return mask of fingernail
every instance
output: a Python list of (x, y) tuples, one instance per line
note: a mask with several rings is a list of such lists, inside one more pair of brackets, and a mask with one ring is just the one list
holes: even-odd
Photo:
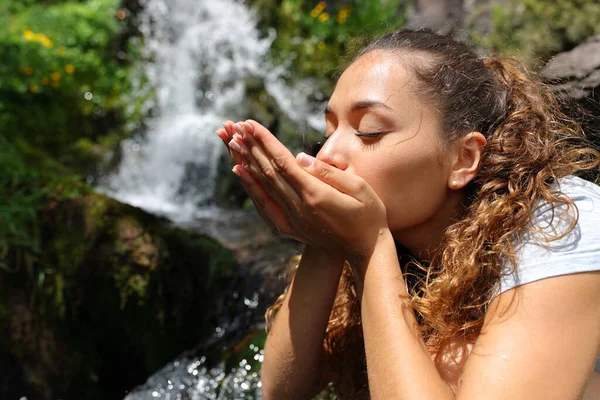
[(228, 144), (231, 149), (239, 153), (241, 153), (241, 148), (239, 144), (238, 144), (233, 138)]
[(298, 155), (298, 161), (301, 166), (306, 167), (310, 167), (313, 163), (315, 159), (315, 158), (303, 152)]
[(252, 135), (254, 132), (254, 127), (247, 121), (245, 121), (244, 124), (245, 131)]
[(244, 129), (239, 125), (241, 124), (236, 123), (234, 126), (234, 130), (243, 138), (245, 138), (245, 134)]
[(232, 168), (232, 171), (235, 175), (239, 176), (239, 173), (236, 168), (238, 166), (236, 165)]

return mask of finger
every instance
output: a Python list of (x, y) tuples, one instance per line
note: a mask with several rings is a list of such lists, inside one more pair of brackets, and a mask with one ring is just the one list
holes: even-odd
[[(280, 207), (288, 212), (296, 212), (301, 209), (301, 204), (300, 199), (294, 188), (289, 184), (285, 178), (285, 173), (281, 172), (280, 165), (274, 166), (265, 153), (260, 145), (256, 142), (252, 136), (245, 134), (244, 143), (248, 145), (248, 152), (244, 151), (242, 146), (238, 143), (238, 147), (242, 148), (240, 152), (248, 164), (248, 168), (252, 174), (260, 183), (265, 190), (275, 201)], [(236, 123), (235, 128), (241, 131), (241, 127)], [(291, 158), (287, 161), (295, 164), (295, 160)]]
[(227, 142), (228, 142), (232, 139), (235, 132), (234, 127), (233, 129), (234, 122), (230, 120), (228, 120), (223, 123), (223, 126), (227, 135), (226, 143)]
[(281, 233), (291, 232), (290, 226), (282, 211), (278, 206), (268, 195), (248, 171), (245, 168), (235, 165), (232, 170), (239, 178), (244, 188), (253, 202), (257, 211), (265, 221), (268, 224), (275, 230)]
[(372, 190), (365, 180), (357, 175), (338, 169), (307, 154), (302, 152), (296, 157), (298, 164), (314, 177), (343, 193), (359, 200), (365, 199)]
[(236, 132), (231, 140), (227, 145), (229, 149), (235, 165), (247, 166), (247, 162), (245, 161), (245, 157), (249, 152), (249, 151), (243, 140)]
[[(276, 171), (278, 175), (283, 177), (298, 194), (308, 183), (310, 177), (303, 169), (299, 167), (292, 153), (267, 129), (256, 121), (248, 120), (239, 125), (245, 130), (243, 137), (251, 151), (252, 155), (257, 158), (259, 165), (264, 169)], [(259, 151), (253, 149), (258, 147)]]

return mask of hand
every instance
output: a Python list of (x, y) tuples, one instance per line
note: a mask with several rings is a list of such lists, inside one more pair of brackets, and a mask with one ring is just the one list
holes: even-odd
[(368, 253), (374, 248), (382, 234), (388, 230), (385, 207), (370, 186), (359, 176), (337, 169), (301, 152), (297, 160), (266, 128), (254, 121), (237, 124), (242, 134), (237, 136), (230, 142), (230, 148), (241, 156), (246, 163), (246, 168), (236, 165), (233, 170), (240, 178), (250, 196), (254, 200), (258, 210), (265, 219), (269, 219), (278, 231), (310, 245), (330, 250), (343, 251), (348, 259)]

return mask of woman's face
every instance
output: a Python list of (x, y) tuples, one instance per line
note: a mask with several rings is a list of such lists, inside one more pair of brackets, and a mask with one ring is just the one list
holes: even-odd
[(415, 76), (403, 68), (398, 55), (382, 51), (374, 51), (361, 56), (341, 76), (326, 109), (326, 134), (328, 138), (319, 152), (317, 158), (340, 169), (360, 175), (373, 188), (386, 206), (390, 231), (408, 234), (415, 228), (433, 224), (437, 215), (449, 214), (443, 210), (449, 206), (447, 199), (452, 194), (448, 187), (451, 161), (444, 150), (438, 112), (434, 106), (422, 103), (416, 95)]

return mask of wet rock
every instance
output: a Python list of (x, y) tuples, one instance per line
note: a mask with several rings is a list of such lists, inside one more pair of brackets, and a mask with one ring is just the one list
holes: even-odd
[(41, 399), (73, 398), (102, 399), (118, 398), (182, 352), (214, 334), (215, 327), (245, 306), (242, 298), (235, 299), (233, 294), (245, 280), (231, 252), (211, 238), (173, 227), (166, 221), (101, 195), (89, 194), (80, 197), (50, 204), (40, 210), (41, 248), (35, 259), (6, 261), (15, 268), (0, 274), (0, 368), (3, 373), (0, 382), (0, 398), (18, 398), (23, 395)]

